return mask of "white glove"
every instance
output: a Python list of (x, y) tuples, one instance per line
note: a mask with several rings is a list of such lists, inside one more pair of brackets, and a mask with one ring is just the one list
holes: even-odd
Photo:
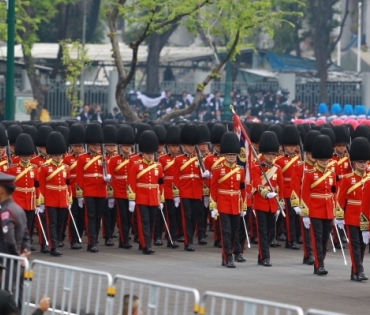
[(344, 226), (345, 222), (344, 219), (336, 219), (335, 217), (335, 223), (339, 229), (340, 229), (344, 230)]
[(201, 174), (203, 179), (209, 179), (211, 176), (210, 172), (208, 170), (204, 170), (206, 171), (202, 172), (202, 174)]
[(159, 208), (162, 212), (163, 211), (164, 205), (165, 204), (161, 203), (159, 204)]
[(42, 206), (36, 207), (35, 213), (38, 214), (44, 213), (44, 205), (40, 205)]
[(78, 206), (81, 208), (83, 208), (84, 200), (83, 198), (78, 198)]
[(366, 246), (369, 242), (369, 231), (362, 231), (362, 238), (365, 245), (366, 243)]
[(293, 208), (297, 215), (300, 215), (301, 213), (301, 209), (298, 205), (297, 207), (293, 207)]
[(240, 217), (244, 217), (246, 215), (246, 211), (241, 211), (240, 216)]
[(209, 206), (209, 196), (204, 196), (203, 199), (204, 205), (207, 209)]
[(174, 197), (174, 204), (176, 208), (179, 207), (180, 201), (180, 197)]
[(110, 174), (106, 174), (108, 175), (104, 176), (104, 181), (108, 183), (110, 183), (112, 179), (112, 176)]
[(308, 229), (310, 228), (310, 218), (306, 216), (302, 218), (305, 228)]
[(114, 208), (115, 200), (114, 198), (109, 198), (108, 201), (108, 206), (110, 209)]
[(134, 202), (136, 201), (129, 201), (129, 210), (130, 212), (134, 212), (136, 203)]
[(217, 220), (217, 218), (219, 215), (218, 211), (219, 210), (215, 209), (211, 211), (211, 217), (216, 220)]
[(276, 210), (278, 211), (274, 214), (275, 216), (275, 217), (276, 222), (280, 214), (280, 210)]
[(266, 194), (266, 199), (268, 199), (275, 198), (277, 195), (278, 194), (274, 192), (270, 192)]

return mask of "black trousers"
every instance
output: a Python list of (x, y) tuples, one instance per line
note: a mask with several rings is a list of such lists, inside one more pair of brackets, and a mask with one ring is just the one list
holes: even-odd
[(120, 243), (130, 242), (129, 241), (129, 232), (131, 220), (132, 215), (128, 208), (129, 203), (128, 199), (118, 198), (116, 200), (116, 208), (117, 220), (119, 231), (119, 237)]
[(233, 215), (221, 213), (220, 214), (218, 219), (219, 223), (221, 232), (222, 250), (222, 258), (225, 263), (228, 261), (232, 260), (233, 249), (237, 236), (239, 227), (240, 217), (239, 215)]
[(193, 238), (196, 227), (198, 223), (198, 238), (203, 238), (206, 231), (202, 230), (203, 225), (199, 223), (199, 221), (203, 222), (202, 221), (204, 217), (203, 214), (203, 205), (201, 199), (196, 199), (183, 198), (181, 201), (182, 220), (184, 235), (184, 245), (187, 246), (190, 244), (193, 244)]
[(140, 244), (142, 248), (147, 248), (151, 247), (151, 242), (155, 226), (156, 215), (157, 215), (158, 206), (153, 206), (137, 205), (136, 208), (137, 212), (138, 230)]
[(304, 225), (303, 220), (304, 219), (300, 218), (301, 231), (303, 248), (304, 258), (307, 258), (313, 255), (311, 243), (310, 230), (311, 229), (307, 229)]
[(290, 200), (291, 199), (287, 198), (285, 199), (286, 219), (287, 241), (288, 242), (296, 242), (297, 240), (297, 230), (296, 225), (297, 219), (297, 215), (292, 206), (291, 205)]
[(46, 207), (45, 211), (46, 215), (47, 225), (47, 230), (50, 248), (53, 249), (58, 248), (58, 245), (62, 238), (63, 227), (67, 213), (68, 210), (66, 208), (62, 208)]
[(71, 218), (69, 216), (69, 238), (70, 244), (77, 242), (79, 242), (78, 237), (79, 234), (80, 238), (82, 238), (82, 236), (84, 228), (84, 209), (79, 207), (78, 204), (78, 199), (73, 197), (73, 201), (71, 207), (71, 212), (75, 221), (78, 233), (78, 235), (77, 235), (76, 229), (73, 223)]
[(88, 238), (88, 245), (96, 245), (97, 243), (99, 232), (100, 227), (100, 223), (102, 216), (106, 198), (100, 197), (85, 197), (85, 218), (86, 230)]
[(27, 222), (27, 229), (30, 236), (31, 241), (32, 240), (33, 232), (34, 228), (35, 210), (24, 210), (26, 216)]
[(112, 220), (112, 211), (113, 209), (108, 207), (108, 199), (105, 199), (103, 211), (102, 216), (102, 232), (103, 238), (108, 239), (112, 237), (112, 234), (113, 232), (111, 228), (112, 226), (111, 222)]
[(327, 244), (331, 230), (332, 220), (312, 218), (310, 218), (311, 223), (310, 227), (311, 239), (312, 248), (315, 259), (315, 268), (324, 267), (324, 262), (326, 254), (327, 248)]
[[(244, 225), (245, 222), (245, 226), (248, 227), (249, 225), (248, 215), (248, 211), (250, 207), (247, 208), (247, 213), (244, 217), (240, 217), (239, 227), (239, 231), (236, 238), (234, 246), (234, 254), (238, 254), (243, 253), (246, 243), (246, 233)], [(249, 229), (248, 232), (249, 233), (250, 233)]]
[[(179, 207), (175, 208), (174, 201), (170, 199), (166, 199), (165, 202), (165, 210), (167, 223), (169, 228), (171, 237), (173, 242), (177, 241), (177, 236), (178, 224), (180, 215), (180, 211)], [(169, 242), (169, 237), (168, 240)]]
[(156, 216), (156, 220), (154, 234), (154, 239), (162, 239), (162, 237), (164, 225), (163, 218), (160, 209), (158, 209), (157, 212)]
[(246, 216), (248, 219), (247, 218), (248, 224), (248, 231), (251, 238), (257, 237), (256, 219), (256, 218), (253, 211), (252, 207), (248, 207)]
[(363, 241), (362, 237), (362, 233), (359, 227), (358, 226), (346, 225), (347, 235), (347, 236), (349, 240), (349, 249), (352, 265), (351, 272), (352, 274), (356, 274), (364, 271), (363, 264), (364, 255), (366, 246)]
[(275, 224), (275, 218), (274, 214), (260, 210), (255, 210), (256, 214), (257, 227), (258, 239), (259, 254), (258, 259), (261, 260), (266, 259), (270, 259), (269, 242), (269, 232)]

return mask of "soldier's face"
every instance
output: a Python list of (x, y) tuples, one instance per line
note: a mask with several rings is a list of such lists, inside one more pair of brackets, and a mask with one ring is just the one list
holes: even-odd
[(316, 161), (319, 166), (323, 168), (326, 168), (329, 162), (329, 159), (317, 159)]
[(285, 145), (284, 148), (286, 153), (290, 155), (293, 154), (295, 154), (298, 150), (299, 152), (299, 150), (297, 145)]
[(106, 151), (108, 154), (112, 154), (114, 153), (116, 149), (116, 145), (112, 144), (106, 144), (105, 147)]
[(193, 154), (195, 150), (195, 146), (191, 145), (183, 145), (183, 147), (186, 153), (191, 154)]
[(336, 153), (340, 154), (340, 155), (344, 153), (346, 149), (346, 145), (344, 144), (337, 144), (335, 147)]
[(354, 162), (354, 165), (357, 170), (361, 172), (364, 172), (367, 168), (367, 161), (358, 161)]
[(272, 164), (277, 155), (276, 153), (264, 153), (263, 155), (264, 157), (264, 161), (268, 164)]
[(154, 159), (154, 153), (143, 153), (143, 157), (148, 161), (153, 161)]
[(164, 145), (163, 144), (159, 144), (158, 149), (158, 153), (162, 153), (164, 150)]
[(20, 160), (24, 163), (28, 163), (30, 161), (31, 157), (32, 156), (20, 156)]
[(169, 151), (170, 154), (173, 155), (177, 155), (180, 149), (179, 145), (168, 145), (167, 147)]
[(43, 155), (45, 155), (43, 156), (47, 155), (46, 151), (46, 147), (38, 147), (39, 152)]
[(120, 145), (120, 149), (121, 153), (125, 155), (129, 155), (131, 152), (131, 145)]
[(81, 144), (73, 144), (75, 145), (71, 145), (71, 146), (73, 153), (77, 154), (81, 154), (83, 151), (83, 145)]
[(310, 152), (306, 152), (306, 158), (310, 161), (314, 163), (316, 162), (316, 159), (313, 158), (311, 153)]
[(63, 155), (59, 154), (61, 155), (51, 155), (52, 160), (57, 163), (60, 163), (62, 161), (63, 157)]
[(93, 153), (99, 153), (100, 149), (100, 145), (98, 144), (93, 144), (89, 145), (89, 150)]
[(232, 163), (230, 164), (236, 163), (236, 161), (237, 155), (235, 154), (227, 154), (225, 155), (225, 159), (228, 163)]
[(208, 148), (207, 143), (202, 143), (198, 145), (199, 150), (203, 153), (206, 152), (207, 152)]

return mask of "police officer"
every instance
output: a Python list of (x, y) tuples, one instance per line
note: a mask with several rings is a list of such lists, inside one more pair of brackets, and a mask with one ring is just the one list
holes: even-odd
[(10, 165), (8, 165), (8, 161), (7, 157), (6, 150), (8, 143), (7, 137), (5, 132), (5, 128), (1, 123), (0, 125), (0, 172), (6, 172), (7, 170)]
[[(6, 254), (17, 256), (28, 256), (30, 252), (30, 241), (27, 226), (27, 221), (26, 216), (22, 208), (13, 201), (12, 194), (15, 188), (14, 182), (15, 177), (0, 172), (0, 220), (1, 224), (0, 235), (0, 252)], [(17, 269), (17, 264), (15, 263), (13, 267), (13, 274), (7, 273), (5, 281), (5, 287), (11, 286), (13, 292), (18, 291), (19, 293), (19, 297), (18, 306), (22, 305), (23, 291), (23, 275), (21, 280), (16, 277)], [(10, 268), (10, 260), (7, 260), (7, 268)], [(8, 283), (12, 277), (12, 284)]]

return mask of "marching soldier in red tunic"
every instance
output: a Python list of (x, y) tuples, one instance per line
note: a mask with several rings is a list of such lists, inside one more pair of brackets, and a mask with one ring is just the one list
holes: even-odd
[(292, 193), (291, 182), (291, 178), (293, 167), (298, 164), (300, 160), (300, 156), (294, 153), (298, 150), (298, 146), (300, 142), (300, 137), (298, 129), (295, 125), (288, 125), (283, 129), (282, 136), (282, 143), (284, 155), (274, 161), (276, 165), (280, 166), (282, 172), (284, 185), (283, 189), (283, 193), (286, 207), (286, 222), (287, 238), (285, 248), (289, 248), (295, 250), (299, 250), (299, 247), (297, 243), (297, 231), (298, 227), (296, 226), (297, 218), (297, 213), (293, 208), (290, 203), (290, 198)]
[[(312, 151), (314, 140), (321, 133), (316, 130), (310, 130), (306, 135), (303, 146), (305, 153), (305, 161), (299, 163), (293, 167), (291, 179), (291, 184), (292, 192), (290, 200), (291, 205), (298, 214), (301, 214), (300, 201), (302, 197), (301, 192), (303, 176), (305, 171), (312, 170), (315, 166), (316, 160), (312, 156)], [(309, 265), (314, 265), (314, 259), (312, 251), (310, 232), (310, 229), (305, 227), (302, 220), (302, 217), (300, 217), (301, 225), (301, 231), (303, 247), (303, 263)]]
[(71, 214), (76, 224), (76, 228), (74, 225), (70, 216), (68, 217), (69, 237), (69, 241), (72, 249), (77, 250), (82, 248), (81, 244), (78, 237), (79, 235), (81, 238), (84, 228), (84, 208), (79, 206), (77, 197), (76, 196), (76, 190), (77, 162), (80, 155), (84, 153), (85, 129), (84, 125), (80, 123), (76, 123), (71, 125), (69, 135), (69, 144), (71, 148), (71, 153), (64, 157), (63, 162), (64, 163), (69, 166), (70, 172), (70, 182), (72, 197)]
[(178, 156), (180, 148), (180, 135), (181, 131), (180, 127), (176, 125), (168, 126), (165, 142), (169, 154), (163, 155), (159, 158), (159, 162), (162, 166), (164, 175), (164, 190), (166, 218), (170, 233), (173, 244), (172, 245), (168, 236), (167, 243), (167, 247), (175, 248), (179, 247), (177, 240), (177, 231), (180, 226), (181, 222), (180, 212), (179, 208), (174, 206), (174, 200), (172, 190), (174, 179), (174, 174), (175, 170), (174, 168), (175, 158)]
[[(344, 224), (347, 231), (347, 235), (349, 240), (349, 250), (352, 263), (350, 279), (356, 281), (369, 280), (364, 273), (363, 262), (366, 245), (368, 242), (368, 217), (369, 197), (365, 197), (362, 191), (369, 193), (363, 189), (367, 180), (366, 173), (367, 163), (370, 159), (370, 145), (367, 139), (363, 137), (359, 137), (354, 139), (351, 145), (349, 155), (354, 168), (354, 172), (343, 176), (339, 183), (338, 200), (338, 205), (344, 212), (344, 220), (337, 220), (338, 228), (344, 229)], [(364, 239), (361, 231), (364, 231)], [(366, 214), (363, 213), (363, 208)]]
[(119, 248), (130, 249), (132, 246), (129, 240), (129, 233), (131, 218), (131, 214), (128, 207), (128, 197), (127, 193), (130, 155), (131, 155), (131, 149), (135, 142), (135, 136), (134, 131), (130, 125), (123, 125), (119, 127), (117, 134), (117, 143), (119, 147), (118, 152), (120, 153), (112, 157), (109, 164), (109, 172), (112, 176), (112, 182), (109, 184), (112, 186), (114, 194), (114, 199), (108, 199), (108, 203), (111, 204), (115, 202), (117, 215), (117, 220), (119, 232)]
[(246, 215), (245, 188), (245, 175), (244, 168), (236, 164), (237, 153), (240, 153), (240, 142), (238, 136), (232, 132), (228, 132), (223, 135), (220, 145), (221, 153), (225, 156), (225, 160), (212, 171), (211, 188), (210, 209), (212, 212), (212, 217), (219, 222), (221, 231), (222, 249), (222, 265), (231, 268), (235, 268), (233, 257), (233, 249), (239, 230), (239, 226), (240, 216)]
[(337, 126), (334, 126), (333, 129), (335, 136), (335, 147), (332, 159), (338, 162), (335, 170), (339, 180), (347, 174), (351, 173), (352, 171), (351, 165), (350, 161), (348, 157), (348, 152), (346, 152), (346, 148), (350, 143), (350, 135), (348, 130), (345, 125), (341, 125)]
[(196, 226), (197, 227), (198, 241), (199, 245), (206, 245), (205, 236), (203, 206), (202, 198), (203, 192), (203, 178), (210, 178), (210, 173), (206, 170), (202, 173), (197, 156), (195, 154), (195, 147), (198, 143), (198, 138), (197, 129), (195, 125), (188, 124), (183, 126), (180, 136), (181, 142), (183, 144), (184, 154), (176, 157), (175, 162), (173, 193), (175, 207), (179, 206), (181, 201), (182, 224), (183, 224), (185, 250), (190, 251), (195, 251), (193, 244), (193, 238)]
[(143, 158), (141, 162), (133, 165), (130, 170), (128, 182), (129, 182), (128, 190), (129, 204), (130, 211), (134, 210), (136, 206), (140, 247), (138, 248), (142, 249), (144, 254), (152, 254), (155, 252), (152, 248), (151, 244), (157, 211), (159, 206), (163, 209), (164, 196), (163, 195), (163, 173), (162, 166), (158, 163), (154, 162), (154, 153), (156, 153), (158, 149), (158, 140), (156, 134), (152, 131), (144, 131), (141, 135), (139, 141), (139, 149), (142, 154)]
[(86, 126), (85, 141), (88, 147), (88, 152), (82, 154), (78, 157), (76, 175), (76, 196), (78, 199), (78, 204), (81, 208), (85, 204), (85, 215), (86, 231), (88, 238), (88, 245), (87, 250), (93, 253), (98, 252), (97, 244), (102, 214), (106, 198), (106, 183), (111, 181), (111, 176), (105, 175), (103, 172), (103, 164), (101, 152), (101, 145), (103, 142), (103, 134), (100, 124), (93, 123)]
[(328, 241), (335, 209), (336, 201), (336, 175), (328, 165), (333, 153), (333, 143), (327, 135), (320, 135), (315, 138), (312, 150), (312, 156), (316, 161), (316, 167), (310, 170), (304, 172), (302, 188), (301, 213), (305, 227), (310, 228), (311, 236), (311, 242), (315, 260), (314, 269), (314, 273), (320, 276), (328, 273), (324, 266), (324, 262), (326, 254)]
[[(16, 164), (11, 165), (7, 173), (15, 177), (14, 183), (16, 188), (13, 194), (13, 199), (25, 212), (27, 220), (27, 228), (32, 242), (36, 206), (38, 206), (44, 203), (42, 195), (40, 195), (38, 175), (38, 168), (29, 162), (34, 152), (34, 145), (31, 137), (27, 134), (19, 134), (15, 143), (15, 154), (20, 157), (20, 161)], [(35, 251), (36, 250), (32, 244), (30, 250)]]
[(273, 189), (272, 191), (258, 164), (254, 165), (251, 172), (252, 184), (252, 188), (254, 192), (254, 196), (253, 205), (256, 213), (258, 240), (259, 251), (258, 260), (258, 264), (267, 267), (271, 267), (269, 247), (269, 231), (273, 230), (275, 223), (276, 217), (279, 214), (278, 207), (275, 196), (281, 201), (283, 197), (283, 182), (282, 173), (280, 167), (273, 162), (278, 153), (279, 145), (277, 137), (275, 133), (270, 131), (265, 131), (261, 137), (259, 144), (259, 149), (263, 156), (262, 166)]
[(68, 208), (72, 203), (72, 195), (70, 185), (70, 174), (69, 167), (63, 163), (63, 155), (66, 151), (66, 145), (63, 136), (58, 132), (53, 132), (49, 134), (46, 145), (47, 154), (51, 156), (52, 161), (42, 165), (39, 169), (39, 174), (40, 190), (44, 198), (44, 204), (47, 222), (47, 233), (51, 249), (50, 250), (50, 255), (54, 256), (58, 256), (62, 255), (58, 248), (62, 235), (62, 228), (65, 222), (65, 218), (67, 214)]

